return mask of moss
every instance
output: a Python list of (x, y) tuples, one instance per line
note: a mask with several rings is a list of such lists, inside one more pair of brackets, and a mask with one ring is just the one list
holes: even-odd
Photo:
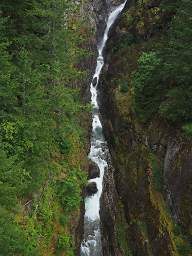
[(129, 228), (125, 218), (123, 210), (123, 206), (121, 202), (119, 202), (118, 209), (117, 229), (117, 235), (118, 245), (122, 252), (124, 256), (133, 256), (133, 255), (130, 248), (129, 244), (128, 233), (128, 228)]
[(184, 135), (185, 135), (190, 138), (192, 138), (192, 123), (188, 123), (188, 124), (183, 125), (182, 129), (184, 133)]
[(62, 252), (65, 251), (66, 255), (69, 256), (74, 256), (74, 251), (73, 247), (74, 247), (72, 240), (73, 241), (72, 237), (68, 234), (65, 233), (67, 232), (61, 231), (58, 236), (57, 239), (57, 246), (56, 255), (62, 255)]
[(139, 240), (143, 248), (143, 249), (148, 256), (152, 256), (153, 255), (152, 250), (150, 238), (148, 232), (148, 228), (147, 224), (143, 218), (143, 216), (139, 216), (141, 217), (137, 219), (132, 219), (130, 224), (135, 226), (135, 228), (137, 231), (138, 236), (138, 240)]
[[(160, 192), (161, 191), (157, 185), (161, 185), (159, 178), (155, 181), (153, 176), (152, 182), (148, 180), (148, 177), (144, 171), (147, 167), (149, 162), (153, 162), (153, 166), (158, 172), (159, 164), (156, 156), (151, 154), (145, 145), (139, 143), (131, 152), (127, 153), (127, 150), (120, 144), (117, 146), (118, 150), (118, 154), (116, 154), (118, 164), (122, 163), (121, 171), (122, 187), (126, 187), (127, 190), (123, 196), (122, 201), (129, 200), (129, 209), (130, 223), (127, 224), (123, 218), (120, 219), (118, 226), (119, 227), (118, 234), (119, 237), (124, 237), (124, 239), (121, 238), (121, 247), (125, 248), (128, 239), (132, 240), (132, 235), (127, 237), (124, 235), (127, 229), (129, 234), (130, 227), (133, 227), (137, 241), (142, 249), (143, 250), (147, 250), (148, 255), (153, 255), (153, 246), (154, 233), (156, 238), (167, 250), (168, 255), (177, 256), (178, 255), (173, 233), (173, 222), (169, 211)], [(159, 255), (163, 255), (164, 249), (160, 249)], [(131, 241), (129, 245), (133, 245)]]
[(174, 224), (173, 228), (174, 240), (178, 251), (180, 256), (188, 256), (192, 255), (192, 243), (190, 243), (190, 242), (187, 238), (187, 237), (182, 234), (182, 229), (178, 224)]
[[(124, 14), (119, 27), (119, 36), (113, 45), (111, 41), (111, 48), (113, 48), (113, 54), (110, 65), (111, 74), (107, 86), (109, 89), (109, 95), (113, 98), (115, 111), (114, 128), (113, 123), (114, 116), (110, 121), (112, 129), (115, 133), (113, 143), (113, 159), (117, 169), (116, 178), (117, 185), (121, 198), (121, 202), (126, 210), (126, 218), (121, 216), (118, 220), (118, 229), (119, 245), (123, 251), (129, 250), (126, 248), (130, 246), (134, 255), (143, 255), (144, 243), (148, 240), (147, 250), (149, 255), (155, 255), (154, 250), (159, 248), (158, 256), (171, 255), (171, 256), (186, 255), (191, 255), (190, 247), (184, 238), (174, 232), (174, 222), (170, 210), (166, 204), (163, 195), (164, 182), (163, 177), (163, 169), (162, 152), (158, 152), (159, 154), (152, 153), (148, 145), (151, 141), (160, 141), (163, 133), (169, 132), (166, 126), (165, 130), (162, 124), (157, 127), (152, 123), (151, 126), (155, 138), (150, 137), (147, 125), (141, 123), (139, 119), (135, 114), (133, 110), (134, 106), (133, 75), (137, 69), (137, 61), (143, 52), (153, 51), (158, 45), (162, 44), (164, 35), (162, 30), (166, 27), (164, 14), (159, 6), (152, 8), (144, 8), (144, 4), (152, 2), (151, 1), (139, 1), (126, 12)], [(180, 172), (183, 158), (177, 157), (177, 161), (175, 161), (175, 172)], [(184, 197), (182, 201), (183, 208), (190, 209), (190, 198)], [(121, 93), (121, 83), (122, 81), (129, 85), (128, 91)], [(152, 170), (152, 174), (149, 178), (146, 174), (146, 169), (149, 165)]]
[[(180, 141), (180, 147), (179, 151), (175, 154), (174, 158), (174, 162), (173, 162), (171, 171), (171, 176), (168, 177), (173, 190), (174, 191), (172, 192), (177, 191), (177, 195), (175, 199), (177, 203), (177, 207), (179, 208), (179, 217), (182, 228), (190, 240), (192, 233), (191, 212), (192, 212), (191, 195), (192, 188), (190, 172), (191, 166), (190, 168), (191, 156), (191, 145), (190, 141), (186, 140), (186, 142), (182, 141)], [(180, 185), (175, 185), (175, 184), (176, 179), (180, 181)]]
[(160, 192), (163, 192), (163, 187), (164, 183), (163, 178), (163, 169), (161, 161), (159, 161), (155, 154), (151, 153), (150, 152), (149, 159), (150, 157), (150, 161), (152, 168), (152, 175), (153, 175), (152, 179), (156, 190)]
[[(161, 194), (157, 193), (155, 198), (154, 200), (159, 203), (160, 208), (161, 218), (161, 222), (163, 225), (164, 226), (168, 227), (168, 229), (172, 242), (174, 245), (175, 251), (178, 253), (174, 255), (186, 256), (191, 255), (192, 255), (192, 245), (186, 235), (183, 234), (183, 229), (177, 224), (175, 222), (171, 215), (170, 209), (168, 208), (163, 199)], [(159, 200), (156, 199), (158, 196)]]
[(69, 136), (68, 139), (70, 143), (70, 150), (69, 155), (67, 154), (63, 155), (58, 152), (53, 153), (53, 162), (51, 163), (52, 169), (50, 176), (46, 179), (43, 186), (22, 208), (22, 214), (19, 214), (16, 218), (17, 221), (23, 229), (26, 237), (30, 242), (26, 250), (26, 256), (32, 256), (45, 255), (49, 256), (58, 255), (63, 255), (63, 253), (70, 256), (74, 255), (75, 247), (75, 229), (79, 221), (81, 194), (82, 188), (86, 180), (86, 173), (82, 170), (81, 166), (86, 166), (86, 153), (81, 142), (81, 140), (78, 133), (73, 133), (73, 136)]

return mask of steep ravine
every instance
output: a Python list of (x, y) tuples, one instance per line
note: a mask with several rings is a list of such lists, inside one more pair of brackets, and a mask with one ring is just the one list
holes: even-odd
[(107, 51), (107, 59), (100, 87), (100, 103), (104, 127), (104, 131), (110, 150), (114, 171), (105, 176), (101, 213), (103, 237), (103, 247), (104, 255), (143, 255), (165, 256), (174, 255), (192, 255), (192, 250), (190, 245), (191, 231), (191, 188), (192, 174), (191, 170), (192, 156), (192, 142), (181, 133), (178, 128), (169, 124), (157, 117), (150, 121), (147, 125), (143, 125), (133, 111), (133, 98), (131, 90), (124, 91), (120, 89), (122, 81), (126, 81), (131, 84), (131, 73), (136, 69), (138, 57), (166, 32), (173, 13), (169, 12), (161, 12), (160, 5), (161, 1), (148, 1), (144, 4), (140, 4), (141, 1), (135, 1), (121, 19), (111, 38)]
[[(101, 221), (101, 231), (103, 255), (108, 256), (146, 256), (150, 255), (157, 256), (192, 256), (192, 248), (190, 244), (192, 226), (191, 219), (191, 188), (192, 174), (191, 170), (192, 160), (192, 143), (190, 139), (183, 135), (177, 126), (172, 126), (157, 116), (152, 119), (146, 124), (142, 123), (134, 111), (133, 92), (131, 88), (133, 74), (137, 68), (138, 59), (142, 52), (149, 50), (163, 38), (169, 28), (174, 12), (169, 10), (164, 11), (160, 8), (162, 3), (168, 3), (164, 0), (160, 1), (149, 0), (145, 1), (128, 1), (122, 18), (118, 19), (111, 33), (105, 54), (106, 60), (99, 85), (99, 100), (105, 137), (107, 141), (112, 159), (108, 160), (109, 169), (104, 176), (100, 215)], [(97, 0), (91, 2), (91, 13), (94, 21), (94, 25), (97, 30), (96, 41), (99, 41), (105, 28), (106, 16), (113, 4), (118, 5), (120, 1), (101, 1)]]
[[(102, 124), (100, 120), (100, 111), (98, 101), (98, 95), (99, 91), (98, 88), (100, 81), (100, 77), (104, 63), (104, 53), (111, 29), (119, 15), (120, 15), (125, 6), (126, 2), (125, 0), (123, 3), (116, 6), (110, 8), (109, 13), (107, 13), (106, 24), (102, 37), (98, 39), (98, 45), (97, 43), (98, 53), (97, 62), (95, 72), (90, 86), (91, 98), (91, 103), (93, 107), (92, 116), (91, 148), (90, 146), (89, 158), (92, 163), (89, 174), (89, 180), (85, 190), (86, 195), (85, 200), (84, 227), (83, 238), (80, 249), (80, 255), (84, 256), (99, 256), (103, 255), (102, 244), (103, 237), (101, 234), (101, 221), (100, 215), (101, 209), (100, 204), (100, 200), (102, 193), (104, 181), (103, 183), (104, 176), (109, 172), (112, 171), (110, 167), (110, 157), (108, 147), (102, 132), (103, 128)], [(96, 175), (95, 169), (97, 173)]]

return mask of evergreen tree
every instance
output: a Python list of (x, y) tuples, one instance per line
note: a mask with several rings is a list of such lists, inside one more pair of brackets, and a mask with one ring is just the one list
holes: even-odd
[(145, 53), (140, 57), (138, 64), (138, 69), (134, 76), (135, 98), (135, 107), (136, 111), (142, 119), (144, 121), (150, 120), (155, 114), (157, 114), (172, 123), (176, 123), (181, 125), (192, 121), (191, 115), (192, 109), (192, 76), (191, 71), (192, 65), (191, 61), (192, 55), (192, 49), (190, 41), (192, 40), (192, 21), (191, 19), (192, 3), (191, 1), (182, 0), (177, 2), (177, 10), (175, 15), (172, 20), (171, 25), (165, 40), (157, 47), (156, 51)]
[[(80, 103), (78, 91), (73, 89), (73, 83), (82, 77), (82, 73), (78, 70), (77, 65), (84, 52), (80, 47), (83, 37), (80, 30), (81, 22), (77, 20), (79, 7), (76, 2), (65, 0), (47, 0), (43, 1), (31, 0), (18, 1), (2, 0), (0, 4), (0, 70), (0, 181), (0, 255), (40, 255), (42, 248), (48, 248), (54, 232), (54, 226), (60, 216), (60, 212), (64, 212), (65, 207), (72, 205), (65, 215), (69, 214), (79, 206), (82, 181), (79, 159), (80, 151), (81, 130), (78, 124), (78, 114), (83, 109)], [(66, 244), (66, 248), (62, 248), (66, 253), (72, 250), (70, 246)], [(75, 194), (67, 190), (68, 186), (74, 187)], [(59, 186), (62, 192), (62, 196), (67, 198), (60, 200)], [(29, 215), (24, 211), (29, 204)], [(58, 216), (53, 215), (54, 211), (58, 212)], [(72, 159), (74, 153), (76, 160)]]

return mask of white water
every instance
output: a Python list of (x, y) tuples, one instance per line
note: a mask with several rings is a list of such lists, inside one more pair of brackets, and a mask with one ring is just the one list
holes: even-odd
[(105, 169), (109, 168), (108, 167), (107, 158), (108, 158), (109, 152), (106, 142), (104, 138), (102, 129), (103, 129), (100, 119), (98, 99), (98, 85), (101, 72), (104, 65), (104, 61), (103, 52), (107, 42), (109, 34), (110, 29), (125, 6), (127, 0), (124, 3), (116, 7), (109, 15), (106, 28), (102, 39), (99, 45), (98, 49), (98, 53), (97, 64), (93, 80), (97, 80), (97, 82), (92, 82), (90, 87), (91, 95), (91, 102), (93, 106), (92, 134), (91, 145), (89, 157), (99, 168), (100, 172), (100, 177), (92, 179), (87, 182), (95, 182), (97, 185), (98, 192), (92, 196), (86, 197), (85, 200), (85, 205), (84, 228), (84, 239), (81, 245), (81, 256), (102, 256), (101, 232), (100, 231), (100, 200), (102, 192), (103, 180)]

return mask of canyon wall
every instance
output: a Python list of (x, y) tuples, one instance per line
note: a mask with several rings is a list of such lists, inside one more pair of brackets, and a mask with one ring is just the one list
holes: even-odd
[(191, 169), (192, 157), (192, 144), (191, 139), (186, 137), (177, 126), (173, 126), (159, 117), (152, 118), (147, 124), (143, 124), (134, 111), (134, 102), (133, 91), (131, 87), (133, 74), (137, 68), (137, 62), (142, 52), (147, 51), (165, 35), (174, 14), (171, 10), (162, 10), (161, 4), (165, 1), (133, 1), (125, 11), (123, 16), (114, 30), (106, 52), (106, 63), (102, 81), (100, 85), (100, 101), (103, 119), (105, 135), (109, 144), (113, 167), (106, 177), (102, 201), (103, 205), (101, 212), (103, 227), (103, 248), (105, 255), (152, 255), (156, 256), (183, 255), (191, 255), (192, 251), (190, 243), (191, 231), (191, 189), (192, 173)]

